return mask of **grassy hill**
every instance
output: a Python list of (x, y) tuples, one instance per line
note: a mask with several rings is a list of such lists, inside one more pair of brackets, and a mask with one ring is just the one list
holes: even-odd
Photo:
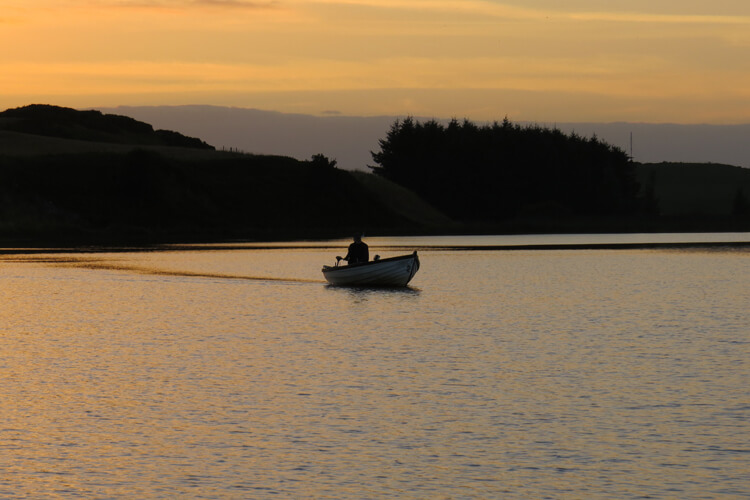
[(742, 215), (735, 212), (742, 210), (737, 201), (742, 197), (750, 201), (750, 169), (721, 164), (665, 163), (639, 164), (636, 170), (639, 182), (644, 193), (650, 189), (658, 203), (659, 214), (664, 216), (721, 215)]
[(238, 156), (234, 153), (208, 149), (150, 144), (126, 143), (112, 143), (38, 135), (7, 130), (3, 130), (0, 124), (0, 156), (23, 157), (47, 156), (94, 153), (104, 153), (125, 154), (136, 149), (152, 151), (167, 157), (182, 159), (207, 160), (218, 158), (224, 158)]
[[(291, 158), (250, 155), (208, 160), (185, 160), (166, 157), (152, 151), (135, 150), (128, 153), (93, 153), (28, 157), (0, 157), (0, 239), (103, 241), (201, 241), (237, 239), (308, 238), (340, 236), (365, 231), (369, 234), (386, 233), (417, 233), (425, 231), (432, 219), (389, 206), (388, 200), (364, 186), (352, 173), (332, 168), (324, 170), (312, 163)], [(432, 217), (438, 216), (427, 208), (425, 212)], [(407, 192), (401, 199), (411, 199)]]
[(301, 161), (290, 157), (240, 154), (217, 151), (199, 140), (153, 130), (149, 125), (95, 112), (79, 112), (62, 108), (32, 106), (0, 114), (0, 240), (52, 244), (60, 242), (199, 241), (236, 239), (309, 238), (349, 235), (355, 232), (380, 233), (416, 233), (433, 230), (445, 220), (440, 214), (403, 188), (389, 185), (369, 174), (357, 174), (333, 168), (328, 162)]
[(81, 111), (57, 106), (36, 104), (18, 108), (10, 109), (0, 113), (0, 129), (24, 134), (86, 141), (99, 143), (185, 147), (196, 149), (216, 149), (199, 139), (190, 137), (168, 130), (154, 130), (152, 126), (128, 117), (102, 113), (98, 111)]
[(351, 172), (350, 174), (379, 202), (385, 205), (408, 220), (425, 228), (440, 229), (457, 229), (461, 226), (442, 213), (411, 191), (380, 176), (363, 172)]

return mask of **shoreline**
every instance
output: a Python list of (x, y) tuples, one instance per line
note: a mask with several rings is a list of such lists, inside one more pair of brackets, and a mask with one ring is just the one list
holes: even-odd
[[(63, 254), (134, 253), (145, 252), (179, 252), (212, 251), (265, 250), (341, 250), (346, 249), (340, 244), (313, 243), (303, 245), (291, 243), (285, 244), (281, 242), (207, 243), (137, 245), (90, 245), (59, 247), (0, 247), (0, 256), (26, 255)], [(493, 245), (463, 245), (427, 244), (405, 245), (370, 245), (370, 249), (386, 249), (398, 251), (524, 251), (565, 250), (640, 250), (663, 249), (750, 249), (750, 241), (714, 241), (712, 242), (632, 242), (521, 244)]]

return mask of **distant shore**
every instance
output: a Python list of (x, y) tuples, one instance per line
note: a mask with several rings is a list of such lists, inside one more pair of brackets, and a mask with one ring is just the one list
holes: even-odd
[[(417, 145), (420, 155), (427, 155), (424, 172), (398, 183), (387, 175), (338, 169), (336, 160), (317, 153), (310, 159), (220, 152), (201, 140), (154, 127), (127, 117), (42, 105), (33, 105), (0, 113), (0, 247), (37, 249), (124, 248), (158, 248), (162, 245), (231, 244), (235, 242), (320, 240), (347, 237), (353, 234), (418, 236), (750, 232), (750, 170), (729, 165), (709, 164), (635, 164), (603, 143), (574, 136), (563, 137), (553, 131), (505, 125), (508, 154), (491, 150), (498, 163), (483, 182), (473, 180), (462, 157), (451, 150), (437, 156), (431, 147)], [(535, 157), (544, 147), (517, 149), (536, 136), (578, 150), (579, 145), (592, 158), (591, 173), (576, 162), (560, 163), (561, 158)], [(474, 141), (479, 129), (467, 123), (452, 125)], [(618, 160), (602, 172), (598, 153)], [(432, 162), (450, 157), (440, 177)], [(478, 148), (469, 148), (467, 155), (483, 166), (484, 160), (475, 158)], [(436, 192), (419, 193), (424, 186), (435, 184)], [(514, 246), (507, 249), (537, 249), (533, 246)], [(429, 131), (431, 124), (413, 125)], [(375, 172), (386, 173), (382, 164)]]
[[(91, 245), (60, 247), (0, 247), (0, 255), (71, 254), (96, 253), (157, 252), (263, 250), (340, 250), (344, 247), (339, 243), (335, 244), (326, 240), (319, 241), (307, 241), (304, 245), (294, 241), (284, 242), (212, 243), (136, 245)], [(528, 251), (551, 250), (637, 250), (660, 249), (746, 249), (750, 248), (750, 234), (747, 241), (640, 242), (615, 242), (512, 244), (491, 244), (487, 245), (475, 244), (424, 244), (389, 246), (383, 248), (429, 251)], [(372, 248), (381, 248), (375, 244)]]

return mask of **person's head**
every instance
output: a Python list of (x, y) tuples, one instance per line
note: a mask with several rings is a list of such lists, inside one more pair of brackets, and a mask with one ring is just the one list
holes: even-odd
[(353, 240), (356, 242), (360, 242), (362, 238), (361, 239), (361, 235), (358, 234), (353, 236)]

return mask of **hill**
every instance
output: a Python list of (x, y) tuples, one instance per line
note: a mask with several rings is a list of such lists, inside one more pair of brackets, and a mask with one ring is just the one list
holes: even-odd
[[(29, 107), (0, 114), (0, 236), (0, 240), (30, 244), (196, 241), (308, 238), (350, 235), (355, 232), (380, 233), (416, 233), (432, 230), (446, 219), (407, 190), (379, 183), (374, 189), (363, 176), (334, 168), (334, 163), (322, 156), (307, 161), (281, 156), (239, 154), (216, 151), (199, 140), (168, 133), (155, 133), (150, 126), (130, 119), (53, 107)], [(421, 212), (411, 210), (419, 204)]]
[(661, 216), (691, 216), (700, 215), (719, 216), (742, 215), (742, 199), (750, 200), (750, 169), (735, 166), (709, 163), (671, 163), (663, 162), (651, 164), (638, 164), (636, 168), (637, 178), (642, 188), (642, 193), (651, 192), (658, 205), (656, 209)]
[[(61, 242), (126, 242), (211, 241), (338, 237), (360, 232), (371, 234), (413, 234), (434, 230), (434, 222), (421, 214), (406, 214), (372, 189), (367, 188), (349, 172), (287, 157), (256, 156), (251, 155), (209, 160), (181, 160), (167, 157), (151, 151), (136, 150), (128, 153), (92, 153), (49, 156), (0, 158), (0, 239), (57, 244)], [(399, 198), (415, 205), (416, 197), (403, 190)], [(436, 219), (436, 211), (427, 208), (427, 213)]]
[(177, 132), (166, 130), (156, 130), (150, 125), (125, 116), (102, 113), (94, 110), (82, 111), (57, 106), (36, 104), (7, 110), (0, 114), (0, 130), (32, 135), (102, 143), (182, 147), (213, 150), (215, 148), (199, 139), (185, 136)]

